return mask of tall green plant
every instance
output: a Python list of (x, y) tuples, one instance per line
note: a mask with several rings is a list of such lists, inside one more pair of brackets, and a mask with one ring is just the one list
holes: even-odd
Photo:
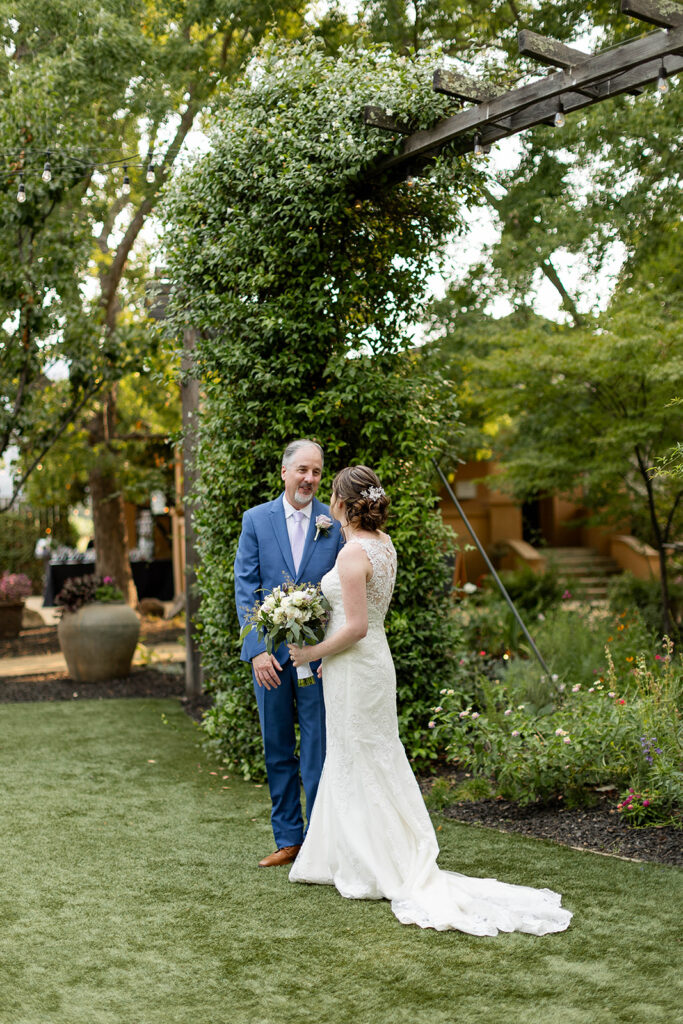
[(204, 395), (199, 448), (198, 525), (203, 562), (199, 573), (203, 602), (199, 626), (206, 678), (219, 693), (217, 709), (207, 717), (207, 731), (247, 775), (259, 769), (260, 743), (250, 674), (238, 661), (238, 628), (232, 599), (232, 567), (243, 510), (280, 493), (279, 455), (288, 440), (300, 434), (315, 437), (324, 445), (330, 471), (356, 461), (375, 466), (392, 498), (391, 530), (399, 553), (399, 578), (388, 626), (398, 672), (401, 727), (411, 755), (419, 761), (434, 755), (426, 725), (429, 704), (451, 662), (454, 633), (447, 594), (450, 570), (446, 561), (452, 539), (435, 513), (429, 459), (440, 448), (457, 412), (443, 403), (443, 383), (423, 372), (420, 356), (409, 349), (409, 325), (420, 316), (427, 277), (438, 260), (440, 243), (459, 226), (459, 201), (478, 186), (468, 162), (442, 159), (430, 182), (390, 187), (377, 180), (358, 202), (359, 182), (370, 164), (399, 141), (361, 124), (363, 103), (381, 103), (424, 127), (443, 115), (446, 101), (432, 92), (428, 79), (435, 60), (408, 62), (383, 51), (343, 52), (332, 60), (313, 44), (267, 50), (216, 121), (210, 152), (178, 180), (168, 199), (168, 257), (175, 290), (171, 323), (177, 331), (190, 322), (202, 333), (196, 357)]

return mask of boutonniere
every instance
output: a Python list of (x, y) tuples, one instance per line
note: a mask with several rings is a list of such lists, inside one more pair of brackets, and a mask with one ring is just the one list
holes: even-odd
[(315, 518), (316, 534), (315, 532), (314, 542), (317, 541), (319, 535), (327, 536), (328, 533), (333, 524), (332, 519), (324, 514), (320, 514)]

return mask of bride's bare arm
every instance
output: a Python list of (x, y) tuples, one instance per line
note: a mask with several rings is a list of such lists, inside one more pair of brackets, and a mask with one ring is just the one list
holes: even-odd
[(332, 636), (315, 645), (302, 647), (288, 645), (293, 664), (297, 667), (344, 650), (366, 636), (368, 625), (366, 584), (372, 570), (371, 563), (360, 544), (348, 544), (339, 554), (337, 564), (341, 584), (344, 609), (346, 621), (345, 625)]

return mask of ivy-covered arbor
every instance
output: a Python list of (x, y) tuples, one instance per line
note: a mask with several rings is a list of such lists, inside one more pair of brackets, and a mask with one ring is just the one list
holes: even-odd
[[(400, 720), (404, 740), (412, 756), (422, 764), (435, 754), (426, 721), (440, 687), (448, 686), (456, 638), (448, 597), (450, 540), (439, 519), (431, 484), (431, 455), (442, 453), (458, 414), (444, 381), (428, 376), (412, 343), (411, 325), (419, 319), (429, 274), (436, 268), (445, 239), (457, 234), (480, 187), (482, 171), (464, 153), (489, 142), (488, 130), (501, 130), (503, 96), (452, 116), (453, 96), (432, 89), (434, 54), (407, 60), (380, 50), (351, 50), (329, 58), (314, 44), (266, 49), (216, 119), (210, 152), (180, 176), (167, 200), (169, 270), (174, 285), (169, 316), (175, 333), (193, 326), (198, 334), (194, 365), (203, 393), (197, 454), (199, 474), (194, 502), (201, 560), (199, 575), (202, 605), (198, 624), (205, 677), (217, 696), (206, 726), (227, 757), (248, 776), (261, 769), (260, 737), (249, 675), (238, 661), (238, 632), (232, 594), (232, 566), (243, 511), (280, 491), (279, 456), (287, 441), (303, 434), (321, 441), (331, 469), (356, 461), (375, 466), (393, 500), (392, 530), (401, 570), (388, 625), (398, 675)], [(364, 124), (359, 111), (370, 101), (392, 123), (378, 124), (370, 111)], [(597, 89), (600, 74), (584, 72), (586, 88)], [(652, 43), (630, 67), (651, 63)], [(554, 104), (571, 82), (570, 74), (561, 88), (550, 88)], [(406, 125), (412, 133), (402, 144), (398, 132)]]

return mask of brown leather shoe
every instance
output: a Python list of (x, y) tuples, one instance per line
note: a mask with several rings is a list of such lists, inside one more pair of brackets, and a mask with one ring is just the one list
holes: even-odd
[(266, 857), (259, 862), (259, 867), (279, 866), (291, 863), (295, 860), (301, 848), (301, 844), (297, 845), (287, 846), (279, 849), (272, 854)]

